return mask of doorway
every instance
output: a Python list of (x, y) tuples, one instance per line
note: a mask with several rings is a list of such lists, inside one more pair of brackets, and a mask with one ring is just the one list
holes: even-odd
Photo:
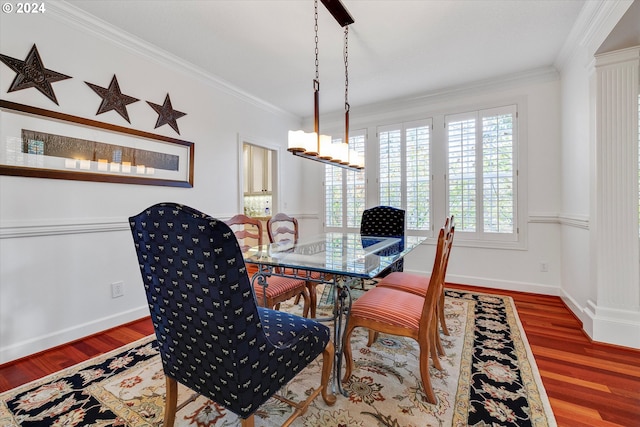
[(245, 215), (263, 220), (268, 220), (271, 216), (277, 204), (277, 149), (258, 144), (251, 142), (243, 141), (242, 146), (242, 181), (243, 185), (242, 192), (242, 210)]

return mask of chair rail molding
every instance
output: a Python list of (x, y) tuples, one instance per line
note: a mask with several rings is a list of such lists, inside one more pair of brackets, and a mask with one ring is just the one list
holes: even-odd
[(545, 224), (558, 224), (563, 226), (572, 227), (588, 230), (589, 228), (589, 217), (585, 215), (562, 213), (533, 213), (529, 215), (528, 223)]
[(128, 220), (120, 218), (95, 218), (93, 219), (48, 220), (40, 220), (5, 223), (0, 224), (0, 239), (50, 236), (89, 233), (129, 231)]

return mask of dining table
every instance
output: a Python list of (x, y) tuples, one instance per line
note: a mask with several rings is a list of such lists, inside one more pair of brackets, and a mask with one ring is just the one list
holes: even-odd
[(382, 272), (394, 266), (401, 259), (426, 240), (426, 236), (410, 235), (394, 237), (371, 236), (353, 232), (327, 232), (301, 238), (296, 241), (290, 240), (252, 247), (244, 253), (245, 263), (257, 265), (257, 271), (252, 277), (252, 282), (266, 287), (266, 279), (272, 275), (299, 279), (327, 286), (332, 294), (328, 300), (333, 302), (332, 316), (315, 319), (322, 322), (333, 322), (335, 352), (333, 370), (333, 391), (346, 395), (340, 379), (344, 346), (344, 332), (347, 327), (352, 300), (352, 286), (362, 280), (373, 279)]

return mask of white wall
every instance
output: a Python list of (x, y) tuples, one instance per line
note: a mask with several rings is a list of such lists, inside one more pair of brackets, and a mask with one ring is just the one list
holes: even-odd
[(594, 297), (595, 291), (591, 283), (590, 242), (589, 222), (590, 214), (590, 189), (592, 162), (592, 151), (590, 141), (590, 129), (591, 125), (589, 69), (591, 62), (583, 50), (576, 50), (571, 60), (564, 67), (562, 73), (562, 115), (563, 119), (562, 138), (562, 199), (561, 216), (567, 219), (580, 219), (584, 221), (566, 222), (561, 229), (563, 246), (562, 251), (564, 266), (562, 280), (565, 299), (583, 322), (582, 310), (588, 299)]
[[(213, 216), (225, 218), (237, 213), (240, 190), (238, 186), (238, 134), (285, 149), (287, 129), (300, 127), (299, 120), (179, 63), (132, 40), (104, 29), (99, 22), (87, 22), (66, 6), (47, 3), (47, 13), (38, 15), (1, 14), (0, 27), (0, 53), (23, 60), (35, 42), (46, 67), (74, 78), (52, 84), (60, 106), (33, 89), (6, 93), (16, 73), (0, 63), (0, 95), (3, 99), (195, 142), (195, 176), (193, 189), (0, 176), (0, 363), (20, 357), (148, 315), (127, 218), (152, 204), (163, 201), (175, 201), (190, 205)], [(106, 88), (115, 73), (122, 92), (142, 100), (127, 107), (131, 125), (113, 111), (96, 116), (101, 100), (84, 82), (91, 82)], [(292, 212), (301, 212), (298, 195), (302, 188), (299, 179), (292, 178), (300, 172), (300, 163), (289, 156), (281, 156), (281, 200)], [(181, 135), (177, 135), (168, 125), (154, 129), (157, 115), (144, 101), (161, 104), (169, 92), (174, 109), (188, 113), (177, 121)], [(110, 283), (124, 280), (125, 297), (111, 299)]]

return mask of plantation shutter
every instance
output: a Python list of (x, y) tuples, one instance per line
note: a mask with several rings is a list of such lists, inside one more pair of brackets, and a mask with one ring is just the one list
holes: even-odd
[(343, 200), (343, 179), (342, 168), (327, 165), (325, 168), (325, 227), (342, 227), (343, 221)]
[(475, 198), (477, 181), (476, 172), (476, 119), (475, 114), (457, 114), (446, 118), (448, 142), (448, 193), (449, 215), (455, 215), (456, 231), (475, 232), (477, 223)]
[[(347, 227), (359, 229), (362, 215), (365, 207), (365, 201), (366, 187), (365, 174), (364, 170), (357, 171), (345, 170), (347, 179), (346, 192), (347, 214)], [(357, 152), (362, 159), (365, 159), (365, 144), (366, 136), (364, 131), (359, 131), (357, 135), (349, 136), (349, 149)]]
[(401, 128), (398, 124), (397, 126), (384, 127), (378, 130), (379, 144), (379, 160), (380, 164), (379, 177), (379, 201), (380, 205), (402, 208), (402, 132)]
[(515, 105), (473, 112), (446, 116), (445, 123), (447, 131), (448, 161), (447, 185), (449, 214), (455, 216), (456, 230), (476, 235), (477, 238), (492, 240), (516, 239), (516, 188), (517, 174), (515, 144), (517, 110)]
[(406, 166), (406, 227), (410, 230), (430, 230), (431, 203), (430, 192), (431, 181), (430, 166), (430, 123), (417, 122), (408, 125), (405, 130), (406, 146), (405, 162)]
[[(365, 205), (366, 185), (364, 170), (356, 171), (349, 170), (337, 166), (325, 165), (325, 228), (352, 228), (359, 229), (362, 214)], [(365, 158), (366, 130), (351, 131), (349, 139), (349, 149), (357, 152), (363, 160)], [(341, 143), (343, 138), (334, 138), (332, 143)]]

